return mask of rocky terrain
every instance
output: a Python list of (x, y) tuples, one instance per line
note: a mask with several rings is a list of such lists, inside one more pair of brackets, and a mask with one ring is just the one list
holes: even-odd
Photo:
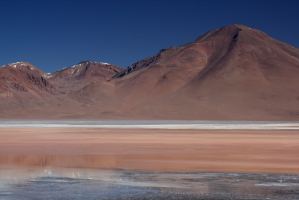
[(234, 24), (210, 31), (195, 40), (185, 45), (161, 50), (158, 54), (140, 61), (125, 69), (110, 64), (87, 61), (81, 62), (74, 66), (60, 70), (51, 74), (44, 73), (29, 63), (24, 62), (9, 64), (0, 68), (0, 118), (89, 118), (110, 119), (114, 118), (141, 119), (187, 119), (210, 120), (299, 120), (299, 89), (298, 85), (299, 69), (299, 49), (287, 44), (277, 41), (261, 31), (238, 24)]
[(125, 70), (124, 69), (115, 65), (110, 64), (106, 63), (102, 63), (89, 61), (82, 61), (76, 65), (66, 68), (61, 69), (54, 73), (48, 75), (47, 78), (52, 82), (58, 85), (59, 88), (63, 90), (72, 91), (80, 89), (89, 84), (95, 82), (106, 82), (110, 80), (114, 76), (119, 73)]
[(46, 73), (40, 70), (31, 64), (27, 62), (19, 62), (5, 65), (0, 68), (0, 100), (26, 100), (32, 98), (42, 98), (51, 95), (56, 95), (60, 93), (56, 86), (46, 78)]

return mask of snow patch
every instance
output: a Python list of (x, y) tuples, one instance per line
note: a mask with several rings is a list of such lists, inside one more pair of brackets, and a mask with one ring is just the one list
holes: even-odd
[[(30, 64), (26, 62), (21, 61), (21, 62), (10, 63), (6, 65), (5, 65), (1, 67), (6, 67), (4, 66), (9, 67), (14, 67), (15, 68), (23, 66), (30, 66)], [(32, 70), (34, 70), (34, 68), (32, 67), (28, 67)]]
[(73, 76), (79, 76), (79, 75), (81, 71), (81, 70), (78, 69), (76, 72), (77, 73)]
[(44, 74), (45, 79), (46, 78), (50, 78), (54, 76), (50, 73), (48, 73)]
[(60, 68), (57, 72), (63, 71), (68, 68), (63, 68), (61, 70)]

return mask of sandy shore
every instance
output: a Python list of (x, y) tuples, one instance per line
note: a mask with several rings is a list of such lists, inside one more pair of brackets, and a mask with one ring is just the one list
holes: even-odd
[(220, 131), (212, 130), (173, 130), (151, 129), (110, 129), (88, 128), (1, 128), (0, 133), (0, 165), (4, 166), (49, 167), (76, 167), (122, 169), (168, 171), (228, 172), (245, 172), (282, 173), (294, 173), (299, 174), (299, 136), (298, 131), (286, 130), (282, 131), (254, 130), (224, 130)]

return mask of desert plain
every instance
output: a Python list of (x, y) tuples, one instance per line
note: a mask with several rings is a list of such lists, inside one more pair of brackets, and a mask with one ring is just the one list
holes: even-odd
[(248, 122), (241, 124), (228, 123), (223, 129), (225, 123), (215, 122), (205, 123), (201, 122), (197, 124), (183, 121), (168, 121), (164, 123), (157, 123), (149, 121), (106, 121), (98, 123), (86, 121), (82, 122), (76, 127), (69, 122), (58, 124), (54, 122), (49, 123), (24, 121), (19, 123), (20, 127), (16, 127), (17, 122), (11, 123), (11, 126), (2, 126), (0, 130), (0, 166), (47, 167), (75, 167), (110, 169), (165, 171), (176, 171), (187, 172), (191, 171), (204, 172), (235, 172), (258, 173), (299, 173), (299, 125), (295, 123), (283, 123), (279, 126), (269, 123), (254, 123)]

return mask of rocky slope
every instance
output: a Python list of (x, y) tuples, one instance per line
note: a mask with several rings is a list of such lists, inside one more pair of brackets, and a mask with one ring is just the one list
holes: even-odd
[(36, 98), (40, 98), (45, 97), (51, 95), (55, 95), (59, 93), (55, 85), (50, 82), (46, 77), (46, 73), (40, 70), (31, 64), (27, 62), (19, 62), (17, 63), (13, 63), (0, 67), (0, 99), (9, 99), (14, 100), (12, 99), (22, 100)]
[(89, 61), (83, 61), (71, 67), (61, 69), (54, 73), (47, 75), (47, 78), (52, 82), (58, 85), (59, 88), (63, 90), (72, 91), (83, 87), (93, 82), (106, 82), (112, 78), (112, 77), (121, 72), (125, 70), (124, 69), (115, 65), (104, 63)]

